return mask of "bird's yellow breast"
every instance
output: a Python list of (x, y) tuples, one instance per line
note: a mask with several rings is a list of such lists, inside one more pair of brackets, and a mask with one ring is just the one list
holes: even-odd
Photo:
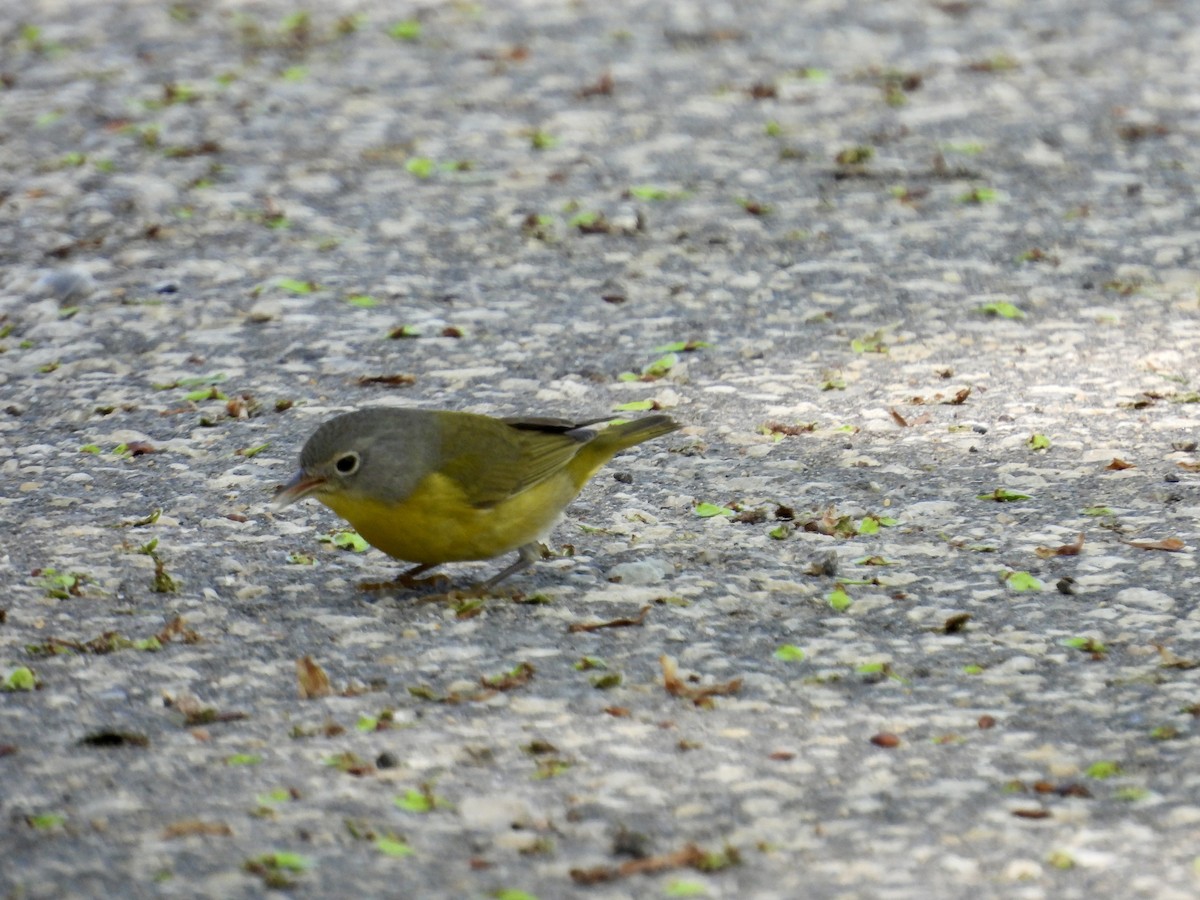
[(493, 506), (481, 508), (470, 504), (454, 480), (435, 474), (426, 477), (408, 497), (394, 505), (347, 492), (331, 492), (318, 495), (321, 501), (349, 523), (367, 542), (391, 556), (409, 562), (432, 565), (446, 562), (490, 559), (542, 538), (579, 489), (570, 473), (565, 470)]

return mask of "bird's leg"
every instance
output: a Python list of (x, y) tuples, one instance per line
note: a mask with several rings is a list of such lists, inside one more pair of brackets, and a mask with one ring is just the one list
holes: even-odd
[[(475, 586), (465, 590), (453, 590), (443, 594), (434, 594), (422, 598), (421, 602), (461, 601), (465, 599), (486, 597), (500, 583), (511, 576), (527, 568), (540, 559), (544, 559), (552, 554), (539, 542), (532, 542), (518, 548), (518, 558), (513, 563), (491, 578)], [(421, 570), (420, 566), (415, 572), (405, 573), (410, 575)]]
[(470, 593), (475, 596), (481, 596), (488, 593), (501, 582), (513, 575), (527, 568), (537, 561), (546, 558), (549, 554), (545, 547), (539, 542), (534, 541), (518, 548), (518, 559), (496, 575), (473, 588)]
[(435, 567), (436, 563), (417, 565), (403, 572), (391, 581), (379, 582), (364, 582), (359, 585), (360, 589), (366, 591), (374, 591), (385, 590), (396, 587), (411, 588), (432, 584), (447, 580), (447, 576), (439, 574), (423, 579), (417, 579), (417, 576)]

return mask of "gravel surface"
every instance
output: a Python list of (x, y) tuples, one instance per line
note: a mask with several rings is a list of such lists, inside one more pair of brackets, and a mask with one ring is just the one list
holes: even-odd
[[(284, 2), (37, 0), (0, 13), (0, 741), (0, 897), (256, 897), (276, 888), (296, 897), (1193, 898), (1200, 889), (1200, 583), (1195, 554), (1200, 516), (1200, 7), (1184, 0), (726, 3), (324, 3), (310, 12)], [(550, 542), (560, 552), (479, 603), (425, 590), (360, 591), (399, 569), (379, 551), (349, 549), (336, 516), (311, 501), (272, 515), (266, 507), (314, 427), (338, 412), (375, 403), (593, 419), (639, 401), (669, 411), (685, 428), (620, 456), (585, 489)], [(451, 588), (467, 587), (511, 560), (446, 566)]]

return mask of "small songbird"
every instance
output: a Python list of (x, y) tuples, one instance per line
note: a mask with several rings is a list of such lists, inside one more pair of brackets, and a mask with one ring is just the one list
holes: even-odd
[(343, 414), (323, 423), (306, 442), (300, 455), (300, 471), (276, 494), (272, 506), (276, 511), (311, 495), (345, 519), (368, 542), (394, 558), (418, 564), (402, 574), (396, 583), (411, 585), (413, 577), (442, 563), (489, 559), (516, 550), (519, 559), (475, 589), (484, 593), (541, 557), (540, 541), (594, 473), (620, 451), (680, 428), (670, 417), (657, 414), (596, 429), (605, 419), (577, 423), (549, 418), (498, 418), (463, 412), (380, 407)]

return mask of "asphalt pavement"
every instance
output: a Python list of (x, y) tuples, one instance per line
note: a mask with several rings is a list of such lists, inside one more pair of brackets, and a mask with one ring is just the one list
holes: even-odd
[[(1196, 571), (1200, 491), (1200, 7), (1188, 2), (524, 2), (439, 4), (37, 0), (0, 13), (0, 800), (0, 898), (82, 897), (745, 898), (1193, 898), (1200, 890), (1200, 574)], [(684, 428), (622, 454), (590, 483), (547, 542), (554, 555), (481, 600), (456, 594), (512, 560), (450, 565), (438, 586), (362, 592), (400, 570), (312, 500), (275, 514), (267, 505), (320, 421), (371, 404), (587, 419), (665, 410)]]

